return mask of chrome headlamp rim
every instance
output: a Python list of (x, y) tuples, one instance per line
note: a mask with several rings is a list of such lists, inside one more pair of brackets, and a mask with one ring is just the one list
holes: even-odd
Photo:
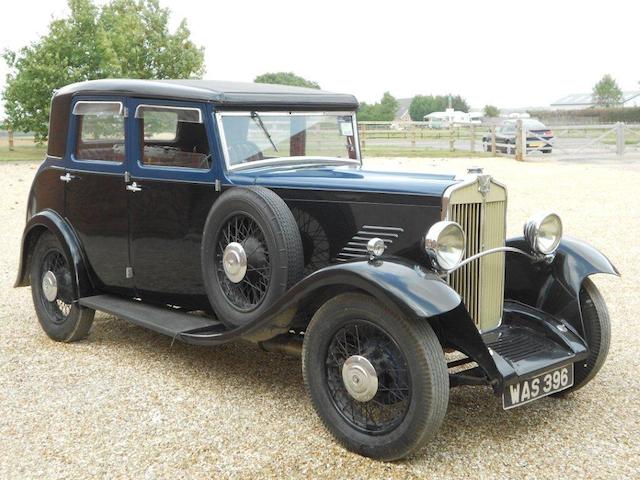
[[(439, 271), (446, 272), (455, 269), (460, 263), (464, 257), (466, 246), (466, 236), (464, 231), (460, 225), (456, 222), (444, 220), (434, 223), (425, 234), (424, 241), (424, 248), (433, 266)], [(460, 250), (458, 256), (452, 260), (443, 256), (440, 250), (441, 246), (440, 238), (443, 233), (452, 229), (456, 232), (461, 240)]]
[[(563, 235), (563, 227), (561, 218), (556, 212), (542, 212), (535, 215), (524, 224), (524, 236), (530, 248), (536, 253), (544, 255), (551, 255), (555, 253), (559, 245)], [(541, 241), (541, 227), (549, 220), (555, 221), (557, 226), (557, 235), (549, 246), (545, 246)]]

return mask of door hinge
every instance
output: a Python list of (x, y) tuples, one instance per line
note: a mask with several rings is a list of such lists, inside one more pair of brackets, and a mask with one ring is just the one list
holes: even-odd
[(126, 171), (124, 173), (124, 182), (126, 183), (130, 183), (131, 181), (131, 176), (130, 172)]
[(129, 266), (125, 268), (125, 277), (128, 279), (133, 278), (134, 274), (133, 269), (134, 268)]
[(214, 183), (216, 192), (220, 192), (221, 190), (221, 183), (219, 179), (216, 179)]

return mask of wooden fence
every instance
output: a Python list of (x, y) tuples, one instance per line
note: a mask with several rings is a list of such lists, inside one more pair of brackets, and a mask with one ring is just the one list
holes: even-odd
[(514, 133), (506, 136), (496, 125), (477, 124), (451, 125), (441, 129), (435, 129), (427, 122), (359, 122), (359, 136), (363, 153), (377, 155), (392, 150), (397, 154), (404, 152), (412, 152), (416, 157), (422, 152), (467, 152), (475, 154), (482, 152), (499, 156), (505, 155), (514, 157), (518, 160), (524, 160), (529, 156), (552, 153), (568, 157), (609, 154), (621, 156), (630, 151), (640, 154), (640, 126), (620, 122), (613, 124), (556, 126), (548, 128), (552, 135), (546, 135), (528, 130), (523, 120), (516, 120)]

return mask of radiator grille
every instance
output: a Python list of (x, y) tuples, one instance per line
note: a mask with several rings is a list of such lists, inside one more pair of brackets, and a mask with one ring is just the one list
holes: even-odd
[[(505, 238), (506, 191), (501, 186), (492, 183), (490, 191), (484, 196), (480, 193), (477, 181), (469, 185), (457, 188), (450, 194), (447, 214), (447, 218), (460, 224), (465, 232), (467, 240), (465, 258), (469, 257), (487, 249), (504, 246)], [(449, 275), (449, 283), (461, 296), (472, 318), (482, 332), (500, 325), (503, 306), (505, 257), (503, 252), (484, 256), (466, 265)]]

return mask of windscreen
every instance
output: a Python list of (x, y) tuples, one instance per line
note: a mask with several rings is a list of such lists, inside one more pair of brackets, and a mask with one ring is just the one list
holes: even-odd
[(306, 157), (313, 159), (329, 158), (334, 159), (357, 160), (356, 127), (352, 113), (313, 112), (309, 113), (283, 112), (231, 112), (220, 114), (226, 147), (226, 153), (230, 167), (263, 160), (281, 159), (284, 163), (288, 159), (298, 159)]

